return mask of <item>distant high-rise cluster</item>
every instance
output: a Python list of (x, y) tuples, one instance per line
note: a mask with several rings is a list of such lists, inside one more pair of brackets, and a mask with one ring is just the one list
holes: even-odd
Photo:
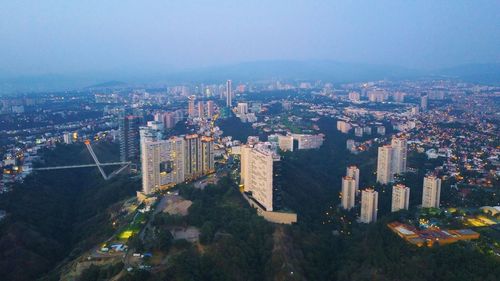
[(386, 145), (379, 147), (378, 151), (377, 172), (377, 182), (384, 184), (386, 184), (394, 181), (394, 174), (401, 174), (406, 172), (407, 152), (407, 144), (406, 139), (402, 138), (393, 138), (391, 145)]
[(367, 95), (370, 102), (383, 102), (388, 100), (389, 94), (387, 91), (380, 89), (376, 89), (368, 92)]
[(201, 101), (195, 102), (196, 98), (195, 96), (190, 96), (188, 102), (188, 116), (190, 119), (199, 118), (212, 118), (215, 112), (214, 102), (210, 100), (206, 102)]
[(164, 129), (169, 129), (173, 128), (176, 124), (184, 118), (184, 114), (182, 110), (175, 110), (177, 111), (169, 112), (159, 112), (155, 113), (154, 118), (155, 121), (160, 122), (163, 124)]
[[(394, 175), (406, 172), (407, 148), (407, 141), (403, 138), (393, 138), (391, 144), (380, 147), (378, 153), (377, 181), (384, 184), (394, 181)], [(342, 177), (341, 198), (341, 207), (347, 211), (355, 207), (357, 194), (359, 189), (359, 169), (355, 166), (348, 166), (346, 170), (346, 176)], [(367, 223), (375, 222), (377, 218), (378, 198), (378, 194), (376, 190), (370, 187), (361, 191), (361, 201), (360, 222)], [(439, 208), (441, 184), (441, 179), (433, 175), (424, 177), (423, 185), (422, 208), (428, 208), (432, 207)], [(392, 186), (392, 192), (391, 211), (395, 212), (409, 209), (410, 188), (400, 183)]]
[(394, 93), (393, 94), (393, 100), (396, 102), (404, 102), (404, 99), (406, 95), (404, 92), (400, 92), (398, 91)]
[(141, 129), (141, 156), (143, 187), (143, 194), (149, 194), (158, 189), (167, 187), (214, 172), (214, 161), (213, 140), (211, 137), (195, 135), (196, 134), (163, 139), (159, 129), (150, 123), (149, 126)]

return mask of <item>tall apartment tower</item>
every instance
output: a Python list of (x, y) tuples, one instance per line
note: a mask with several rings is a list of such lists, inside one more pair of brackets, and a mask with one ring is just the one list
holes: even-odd
[(260, 204), (265, 211), (272, 211), (276, 206), (276, 199), (279, 199), (279, 182), (273, 180), (275, 172), (279, 172), (279, 156), (274, 154), (274, 152), (264, 147), (257, 145), (253, 147), (247, 144), (246, 146), (242, 147), (241, 162), (241, 183), (243, 184), (245, 192), (248, 192), (254, 200)]
[(203, 174), (207, 174), (211, 173), (215, 171), (214, 160), (214, 150), (213, 139), (212, 137), (202, 136), (201, 139), (201, 143), (202, 157), (201, 161), (202, 167), (202, 172)]
[(212, 118), (214, 114), (214, 102), (210, 100), (208, 101), (207, 102), (207, 116), (208, 118)]
[(391, 212), (396, 212), (403, 209), (404, 210), (408, 210), (409, 206), (409, 204), (410, 188), (402, 184), (398, 184), (393, 186), (392, 193), (392, 199)]
[(189, 118), (193, 118), (196, 117), (195, 100), (195, 96), (190, 96), (188, 102), (188, 116)]
[(238, 108), (238, 113), (241, 114), (247, 114), (248, 112), (248, 103), (245, 103), (239, 102), (237, 106)]
[(439, 208), (440, 204), (441, 181), (441, 179), (433, 175), (428, 176), (424, 177), (423, 186), (422, 207), (425, 208)]
[(359, 180), (360, 172), (358, 167), (353, 165), (352, 166), (348, 166), (346, 172), (346, 176), (351, 177), (355, 180), (355, 187), (356, 195), (359, 191)]
[(156, 190), (177, 184), (183, 182), (185, 177), (184, 172), (184, 138), (174, 137), (167, 140), (157, 140), (153, 138), (145, 137), (141, 139), (141, 153), (142, 177), (143, 194), (150, 194)]
[(249, 171), (250, 153), (253, 148), (252, 146), (248, 145), (243, 145), (240, 150), (241, 154), (240, 159), (240, 184), (244, 186), (246, 185), (247, 175), (249, 175)]
[(407, 156), (407, 142), (405, 138), (393, 138), (391, 142), (392, 152), (392, 174), (401, 174), (406, 172)]
[(172, 112), (168, 112), (163, 115), (163, 120), (164, 126), (166, 129), (170, 129), (174, 127), (176, 122), (175, 123), (174, 114)]
[(378, 148), (377, 172), (377, 182), (381, 183), (382, 184), (386, 184), (391, 182), (395, 179), (394, 178), (392, 171), (392, 149), (391, 145), (385, 145)]
[(185, 174), (186, 178), (191, 179), (198, 177), (202, 174), (202, 152), (200, 138), (196, 133), (191, 135), (185, 135)]
[(420, 107), (422, 111), (426, 111), (428, 106), (428, 95), (425, 95), (421, 96), (421, 98)]
[(367, 223), (376, 222), (377, 218), (378, 204), (378, 192), (371, 188), (366, 188), (368, 189), (364, 189), (361, 193), (361, 208), (360, 221), (363, 223)]
[(231, 107), (232, 105), (232, 82), (231, 80), (227, 80), (226, 85), (226, 105), (227, 107)]
[(141, 143), (141, 155), (142, 177), (142, 190), (144, 194), (151, 194), (152, 192), (160, 187), (160, 164), (161, 160), (160, 158), (162, 142), (160, 141), (151, 141), (143, 140)]
[(356, 189), (356, 182), (354, 178), (349, 176), (346, 176), (342, 178), (342, 194), (341, 198), (342, 208), (348, 210), (349, 210), (354, 207), (355, 203)]
[(197, 116), (200, 118), (203, 118), (205, 116), (204, 111), (204, 105), (202, 101), (199, 101), (197, 105), (198, 112)]
[(120, 152), (120, 161), (124, 162), (129, 161), (136, 165), (139, 163), (140, 155), (140, 136), (139, 127), (141, 122), (141, 118), (136, 116), (129, 116), (131, 115), (120, 118), (119, 123), (119, 130)]

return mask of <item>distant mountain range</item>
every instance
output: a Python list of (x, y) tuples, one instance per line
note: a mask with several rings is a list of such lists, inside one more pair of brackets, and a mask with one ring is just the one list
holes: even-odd
[(182, 72), (169, 76), (174, 79), (184, 79), (191, 77), (197, 80), (206, 82), (213, 81), (223, 81), (230, 78), (237, 81), (279, 79), (294, 80), (322, 80), (334, 82), (344, 82), (368, 80), (381, 79), (385, 78), (390, 79), (412, 77), (418, 72), (401, 67), (361, 64), (344, 63), (331, 61), (260, 61), (256, 62), (249, 62), (223, 66), (206, 68)]
[(122, 88), (128, 85), (127, 83), (119, 81), (109, 81), (101, 83), (100, 83), (86, 87), (86, 89), (93, 89), (110, 88)]
[(472, 64), (462, 65), (450, 68), (441, 69), (437, 74), (437, 75), (459, 79), (468, 82), (483, 83), (485, 84), (500, 85), (500, 63), (495, 64)]
[(93, 75), (81, 75), (77, 76), (65, 75), (48, 75), (25, 77), (20, 77), (0, 79), (0, 94), (23, 92), (58, 91), (80, 89), (87, 90), (107, 88), (119, 88), (128, 86), (132, 87), (136, 85), (165, 85), (177, 83), (199, 82), (208, 83), (219, 83), (229, 79), (236, 81), (250, 81), (278, 79), (287, 80), (318, 80), (334, 82), (354, 82), (387, 79), (391, 80), (425, 78), (446, 78), (492, 85), (500, 85), (500, 63), (486, 64), (470, 64), (447, 68), (432, 70), (420, 70), (388, 65), (378, 65), (346, 63), (331, 61), (298, 61), (283, 60), (279, 61), (266, 61), (248, 62), (229, 65), (196, 69), (174, 72), (166, 72), (162, 74), (152, 74), (142, 73), (136, 76), (115, 74), (107, 76), (121, 81)]

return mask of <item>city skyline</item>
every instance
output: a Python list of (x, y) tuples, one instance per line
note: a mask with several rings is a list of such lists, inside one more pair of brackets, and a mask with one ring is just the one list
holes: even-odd
[(451, 281), (496, 280), (500, 273), (500, 75), (500, 2), (491, 0), (395, 1), (308, 1), (304, 0), (248, 1), (238, 0), (106, 1), (20, 0), (3, 3), (0, 13), (0, 212), (0, 280), (154, 281), (167, 280), (303, 281), (362, 280), (412, 281), (433, 280)]

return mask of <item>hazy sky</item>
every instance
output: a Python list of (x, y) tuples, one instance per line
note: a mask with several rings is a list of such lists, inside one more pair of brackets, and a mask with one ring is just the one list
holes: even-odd
[(59, 73), (78, 73), (120, 71), (164, 71), (259, 60), (292, 59), (296, 60), (327, 59), (339, 61), (398, 65), (415, 68), (431, 68), (468, 63), (500, 62), (500, 1), (455, 1), (378, 1), (264, 0), (192, 1), (188, 0), (138, 1), (119, 0), (47, 1), (2, 1), (0, 8), (0, 75)]

